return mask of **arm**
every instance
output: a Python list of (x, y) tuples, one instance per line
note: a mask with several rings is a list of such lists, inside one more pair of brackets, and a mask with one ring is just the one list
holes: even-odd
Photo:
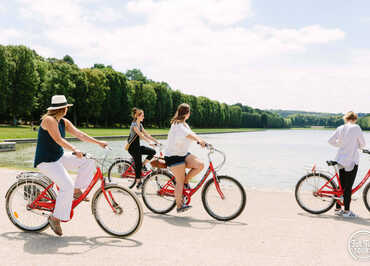
[(134, 126), (133, 129), (135, 132), (140, 138), (141, 139), (145, 140), (146, 142), (150, 144), (151, 142), (151, 140), (142, 133), (144, 132), (141, 132), (137, 126)]
[(339, 134), (338, 129), (336, 129), (334, 133), (331, 136), (328, 141), (329, 143), (330, 144), (335, 147), (340, 147), (340, 143), (339, 138), (338, 140)]
[(107, 146), (107, 143), (104, 141), (100, 141), (96, 139), (77, 129), (69, 120), (64, 118), (65, 123), (66, 127), (66, 131), (72, 135), (76, 137), (82, 141), (88, 142), (92, 143), (97, 144), (103, 148)]
[(203, 147), (205, 147), (206, 143), (205, 141), (198, 137), (195, 133), (192, 133), (188, 135), (187, 134), (186, 138), (193, 140), (197, 142)]
[(366, 142), (364, 138), (362, 130), (360, 128), (360, 133), (358, 139), (359, 147), (360, 149), (364, 149), (366, 145)]
[(153, 137), (143, 128), (143, 134), (149, 139), (158, 144), (159, 144), (159, 141), (157, 140)]

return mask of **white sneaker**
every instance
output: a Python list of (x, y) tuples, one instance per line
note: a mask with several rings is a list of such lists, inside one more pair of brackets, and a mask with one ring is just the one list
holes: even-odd
[(336, 209), (334, 212), (334, 214), (338, 216), (343, 216), (341, 215), (345, 212), (341, 209)]
[(356, 214), (351, 211), (347, 211), (349, 212), (343, 212), (342, 217), (354, 218), (358, 217)]

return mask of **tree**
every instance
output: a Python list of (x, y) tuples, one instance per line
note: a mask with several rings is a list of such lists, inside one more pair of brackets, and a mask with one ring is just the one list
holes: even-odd
[(6, 117), (7, 105), (6, 96), (9, 90), (9, 72), (8, 57), (6, 47), (0, 45), (0, 120), (3, 114), (5, 119)]
[(85, 100), (88, 109), (86, 112), (86, 119), (87, 125), (93, 118), (95, 126), (103, 114), (104, 117), (105, 110), (103, 104), (105, 100), (106, 95), (109, 88), (107, 85), (107, 80), (104, 74), (101, 70), (97, 69), (81, 69), (86, 74), (87, 82), (87, 97)]
[(37, 73), (35, 70), (34, 55), (33, 51), (24, 46), (7, 46), (9, 67), (9, 87), (7, 93), (6, 100), (8, 104), (8, 111), (13, 120), (13, 124), (17, 125), (17, 118), (22, 118), (26, 119), (30, 117), (36, 90), (39, 81)]
[(156, 113), (155, 120), (156, 124), (160, 127), (165, 127), (169, 126), (169, 122), (172, 115), (172, 108), (173, 110), (171, 92), (169, 87), (166, 83), (162, 82), (163, 83), (152, 83), (155, 91), (157, 100), (156, 101)]
[(74, 61), (72, 57), (68, 55), (66, 55), (63, 57), (63, 61), (71, 65), (75, 64), (74, 63)]
[(140, 81), (144, 83), (148, 82), (147, 81), (147, 79), (139, 69), (131, 69), (133, 70), (128, 70), (125, 74), (128, 80), (133, 80)]

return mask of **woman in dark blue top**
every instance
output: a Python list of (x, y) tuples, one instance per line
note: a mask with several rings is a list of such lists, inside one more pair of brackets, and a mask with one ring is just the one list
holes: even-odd
[[(43, 115), (38, 134), (34, 165), (44, 174), (56, 183), (59, 188), (59, 192), (56, 201), (54, 213), (49, 218), (49, 223), (52, 229), (57, 235), (62, 236), (62, 230), (59, 221), (69, 221), (73, 197), (78, 198), (82, 193), (82, 189), (86, 188), (90, 182), (96, 169), (94, 161), (90, 159), (86, 159), (80, 151), (65, 139), (65, 131), (81, 140), (97, 144), (103, 148), (108, 145), (106, 142), (97, 140), (89, 136), (76, 128), (69, 120), (63, 117), (67, 114), (68, 108), (73, 104), (68, 104), (64, 95), (56, 95), (52, 97), (52, 103), (45, 115)], [(78, 171), (76, 182), (74, 183), (67, 170), (73, 170)], [(72, 151), (75, 155), (71, 153), (64, 153), (64, 149)]]

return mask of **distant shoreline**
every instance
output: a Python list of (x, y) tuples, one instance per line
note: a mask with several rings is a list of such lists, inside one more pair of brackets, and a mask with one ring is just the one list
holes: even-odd
[[(226, 129), (193, 129), (194, 132), (201, 135), (208, 134), (218, 134), (233, 133), (254, 132), (263, 131), (267, 129), (257, 129), (253, 128), (249, 129), (232, 129), (228, 128)], [(129, 134), (115, 135), (95, 135), (102, 131), (101, 129), (80, 129), (97, 139), (114, 140), (123, 140), (128, 138)], [(38, 139), (34, 137), (32, 138), (25, 138), (21, 136), (18, 138), (6, 138), (0, 139), (0, 141), (6, 142), (27, 143), (36, 143)], [(153, 137), (167, 137), (167, 133), (169, 129), (146, 129)], [(67, 140), (72, 141), (78, 141), (78, 139), (74, 137), (66, 137)], [(122, 134), (130, 131), (127, 129), (122, 129)], [(105, 133), (110, 129), (104, 129)], [(118, 129), (112, 129), (112, 131), (116, 131)], [(14, 130), (18, 130), (15, 127)]]

